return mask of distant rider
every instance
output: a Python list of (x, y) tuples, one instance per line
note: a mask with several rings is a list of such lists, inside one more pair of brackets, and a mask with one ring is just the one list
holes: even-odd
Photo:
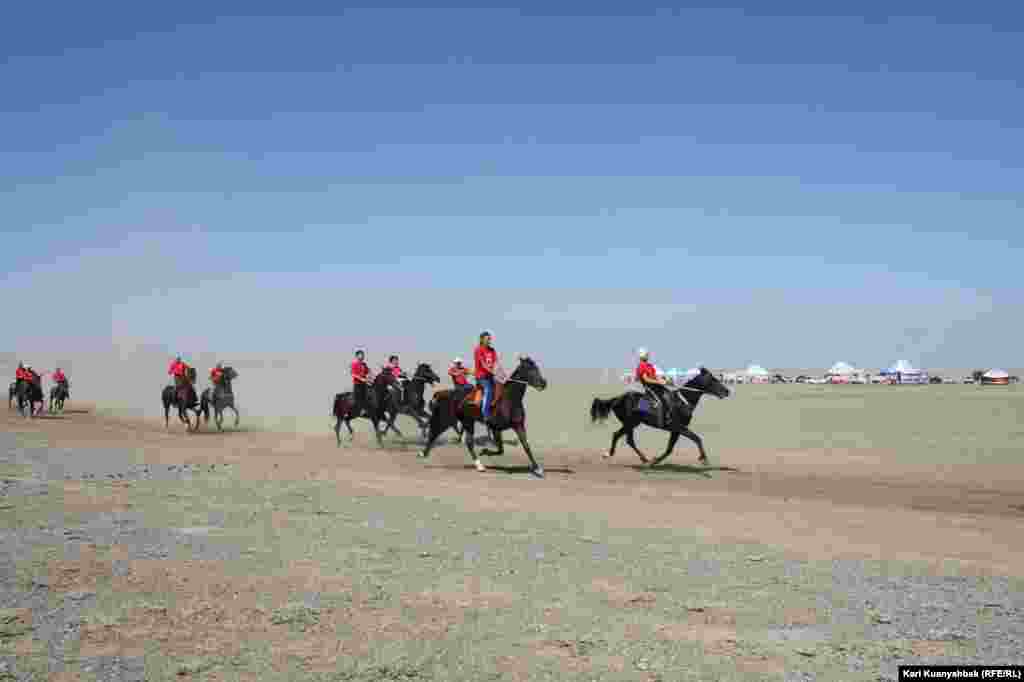
[(402, 369), (397, 355), (391, 355), (387, 367), (391, 372), (396, 381), (395, 387), (398, 397), (398, 401), (400, 405), (404, 405), (405, 401), (405, 389), (409, 378)]
[(218, 362), (216, 366), (210, 371), (210, 380), (215, 386), (219, 386), (222, 382), (224, 375), (223, 363)]
[(180, 388), (188, 383), (188, 371), (189, 367), (182, 359), (179, 354), (170, 365), (167, 374), (173, 377), (175, 387)]
[(359, 417), (364, 411), (368, 414), (370, 410), (369, 393), (369, 385), (372, 380), (371, 374), (369, 366), (365, 361), (365, 353), (362, 349), (358, 349), (355, 354), (355, 359), (351, 365), (351, 375), (353, 382), (354, 414)]
[(69, 390), (69, 384), (66, 376), (63, 372), (58, 366), (52, 374), (52, 379), (57, 386), (63, 388), (66, 396), (70, 397)]

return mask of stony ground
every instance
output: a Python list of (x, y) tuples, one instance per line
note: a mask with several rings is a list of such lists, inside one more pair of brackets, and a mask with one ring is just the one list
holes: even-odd
[(1024, 663), (1024, 553), (1019, 542), (1024, 512), (1024, 475), (1010, 465), (935, 469), (886, 461), (886, 453), (823, 457), (807, 452), (729, 451), (729, 467), (695, 468), (686, 454), (660, 472), (645, 470), (627, 450), (608, 462), (592, 451), (542, 451), (549, 477), (540, 482), (525, 475), (524, 458), (515, 445), (483, 475), (473, 471), (459, 447), (442, 448), (425, 464), (410, 446), (370, 447), (365, 436), (339, 450), (332, 437), (248, 432), (188, 435), (146, 422), (71, 414), (29, 422), (7, 414), (0, 438), (0, 680), (868, 680), (893, 679), (900, 662)]

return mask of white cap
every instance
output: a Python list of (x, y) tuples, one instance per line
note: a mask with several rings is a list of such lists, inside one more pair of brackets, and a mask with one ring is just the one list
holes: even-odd
[(648, 350), (642, 347), (637, 350), (638, 357), (644, 357), (648, 356)]
[(454, 363), (462, 363), (463, 361), (461, 357), (457, 357), (454, 359)]

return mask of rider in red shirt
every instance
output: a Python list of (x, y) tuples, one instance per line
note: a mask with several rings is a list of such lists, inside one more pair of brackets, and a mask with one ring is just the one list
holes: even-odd
[(168, 374), (173, 377), (175, 386), (178, 387), (182, 386), (187, 380), (187, 372), (189, 368), (180, 355), (169, 365)]
[(63, 372), (60, 368), (56, 368), (56, 369), (52, 375), (52, 379), (55, 383), (60, 384), (68, 382)]
[(215, 367), (211, 369), (210, 374), (210, 378), (212, 383), (216, 384), (220, 384), (223, 378), (224, 374), (223, 365), (219, 362)]
[(400, 366), (398, 355), (391, 355), (389, 359), (388, 367), (396, 381), (394, 385), (398, 395), (399, 404), (404, 404), (405, 398), (405, 384), (409, 379)]
[(16, 381), (31, 381), (31, 375), (25, 367), (23, 363), (19, 363), (19, 364), (16, 370)]
[(490, 409), (495, 387), (495, 373), (499, 369), (497, 351), (492, 347), (493, 337), (489, 331), (484, 331), (479, 338), (479, 343), (474, 352), (475, 375), (477, 383), (483, 390), (483, 395), (481, 408), (482, 416), (485, 422), (490, 422)]
[(351, 365), (351, 376), (353, 380), (354, 415), (359, 416), (363, 410), (369, 411), (369, 385), (372, 380), (369, 366), (365, 361), (365, 355), (364, 350), (360, 349), (355, 352), (355, 359)]
[(462, 359), (457, 357), (448, 371), (448, 373), (451, 379), (455, 388), (466, 388), (469, 384), (467, 375), (468, 371), (466, 367), (464, 367)]
[(670, 421), (672, 413), (670, 407), (671, 394), (666, 387), (667, 383), (666, 379), (658, 376), (657, 371), (653, 364), (649, 362), (649, 353), (642, 348), (638, 350), (639, 362), (635, 372), (635, 377), (655, 400), (657, 404), (661, 423), (666, 424)]

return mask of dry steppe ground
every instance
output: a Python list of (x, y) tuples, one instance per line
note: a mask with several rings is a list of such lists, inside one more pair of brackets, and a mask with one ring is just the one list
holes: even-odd
[[(527, 399), (531, 439), (548, 472), (545, 480), (530, 478), (520, 448), (510, 443), (483, 475), (472, 469), (461, 445), (442, 446), (426, 463), (416, 458), (417, 444), (390, 438), (378, 449), (360, 421), (355, 441), (336, 448), (327, 415), (295, 419), (292, 432), (279, 431), (279, 421), (245, 413), (245, 382), (239, 381), (242, 431), (185, 435), (182, 427), (78, 404), (60, 417), (28, 420), (4, 413), (0, 449), (0, 576), (0, 680), (637, 680), (891, 680), (899, 662), (1024, 662), (1024, 550), (1019, 542), (1024, 518), (1024, 390), (962, 386), (896, 387), (740, 386), (730, 399), (702, 404), (694, 428), (706, 438), (713, 466), (698, 468), (693, 447), (683, 442), (661, 470), (645, 469), (624, 443), (614, 459), (601, 458), (615, 425), (589, 425), (589, 400), (623, 390), (611, 385), (559, 385)], [(665, 435), (645, 429), (639, 440), (649, 455), (663, 447)]]

